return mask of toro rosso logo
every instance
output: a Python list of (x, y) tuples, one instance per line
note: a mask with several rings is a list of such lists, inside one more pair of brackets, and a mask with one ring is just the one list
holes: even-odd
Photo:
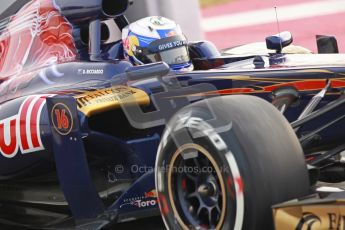
[(40, 131), (40, 121), (41, 111), (46, 101), (46, 99), (50, 95), (31, 96), (27, 97), (21, 105), (18, 114), (0, 121), (0, 154), (7, 158), (11, 158), (15, 156), (20, 148), (21, 153), (24, 154), (42, 150), (45, 150), (41, 140)]
[(145, 193), (144, 196), (135, 197), (133, 198), (125, 199), (123, 204), (120, 205), (120, 209), (121, 208), (124, 206), (130, 205), (133, 206), (140, 208), (144, 208), (151, 207), (157, 205), (157, 193), (155, 189)]

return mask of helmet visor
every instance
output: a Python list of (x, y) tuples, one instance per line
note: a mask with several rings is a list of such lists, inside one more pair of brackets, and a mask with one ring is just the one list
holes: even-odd
[(169, 65), (179, 64), (188, 63), (190, 60), (188, 51), (186, 46), (181, 46), (176, 48), (170, 49), (156, 53), (151, 54), (147, 54), (147, 58), (150, 59), (151, 62), (157, 62), (161, 61), (165, 62)]

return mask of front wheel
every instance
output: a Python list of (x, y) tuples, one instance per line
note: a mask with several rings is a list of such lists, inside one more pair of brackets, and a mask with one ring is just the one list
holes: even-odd
[(256, 97), (244, 96), (228, 96), (214, 98), (195, 103), (179, 111), (170, 121), (162, 138), (156, 161), (156, 185), (162, 216), (168, 229), (273, 229), (273, 224), (271, 206), (281, 202), (307, 195), (309, 191), (309, 179), (302, 151), (298, 140), (288, 122), (272, 105)]

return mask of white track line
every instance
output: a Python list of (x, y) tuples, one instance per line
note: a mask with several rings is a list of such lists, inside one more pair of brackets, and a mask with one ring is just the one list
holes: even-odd
[[(272, 8), (270, 8), (259, 10), (249, 11), (241, 13), (237, 13), (230, 15), (226, 15), (211, 17), (202, 20), (202, 27), (205, 32), (209, 32), (235, 28), (246, 26), (258, 25), (267, 23), (271, 23), (276, 22), (274, 7), (273, 5)], [(291, 5), (289, 6), (277, 7), (278, 17), (280, 22), (285, 21), (299, 19), (345, 12), (345, 0), (326, 0), (322, 1), (318, 1), (298, 4)]]

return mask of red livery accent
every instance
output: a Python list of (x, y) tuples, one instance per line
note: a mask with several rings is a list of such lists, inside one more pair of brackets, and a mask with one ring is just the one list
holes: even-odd
[(62, 16), (52, 0), (33, 0), (26, 4), (22, 9), (12, 16), (6, 28), (1, 31), (0, 40), (0, 79), (5, 81), (17, 77), (21, 78), (24, 73), (28, 73), (40, 68), (56, 63), (70, 62), (77, 59), (77, 53), (72, 34), (72, 25)]
[[(0, 151), (2, 155), (9, 158), (15, 156), (13, 155), (17, 152), (18, 148), (16, 137), (16, 117), (12, 117), (7, 119), (0, 122)], [(7, 138), (6, 137), (6, 132), (7, 134)], [(6, 140), (6, 139), (10, 139), (8, 140), (10, 141)]]
[[(206, 95), (221, 95), (242, 94), (250, 94), (269, 93), (280, 88), (285, 87), (293, 87), (302, 92), (305, 91), (313, 91), (322, 90), (326, 85), (325, 79), (312, 79), (292, 80), (289, 82), (283, 82), (284, 78), (277, 80), (266, 78), (250, 78), (251, 80), (259, 82), (266, 82), (270, 81), (273, 85), (265, 86), (261, 86), (257, 85), (256, 87), (260, 89), (248, 88), (243, 87), (241, 88), (235, 88), (223, 89), (215, 91), (205, 92)], [(336, 78), (331, 80), (331, 84), (332, 88), (339, 88), (341, 89), (345, 87), (345, 78)]]
[(37, 124), (39, 124), (39, 114), (41, 113), (41, 109), (43, 106), (45, 102), (45, 98), (47, 97), (43, 96), (45, 97), (40, 97), (37, 102), (37, 103), (34, 104), (31, 116), (30, 123), (30, 130), (32, 135), (32, 139), (33, 147), (35, 148), (39, 148), (41, 145), (40, 141), (38, 137), (39, 133), (39, 128)]
[(20, 133), (22, 148), (24, 149), (28, 149), (29, 147), (26, 134), (26, 115), (28, 111), (28, 108), (34, 98), (32, 97), (30, 97), (24, 102), (20, 113)]
[(18, 114), (9, 118), (0, 121), (0, 152), (4, 157), (9, 158), (16, 156), (19, 147), (22, 154), (24, 154), (37, 151), (44, 150), (44, 147), (41, 140), (39, 123), (40, 119), (41, 111), (45, 103), (46, 94), (43, 96), (30, 96), (25, 99), (20, 108)]

